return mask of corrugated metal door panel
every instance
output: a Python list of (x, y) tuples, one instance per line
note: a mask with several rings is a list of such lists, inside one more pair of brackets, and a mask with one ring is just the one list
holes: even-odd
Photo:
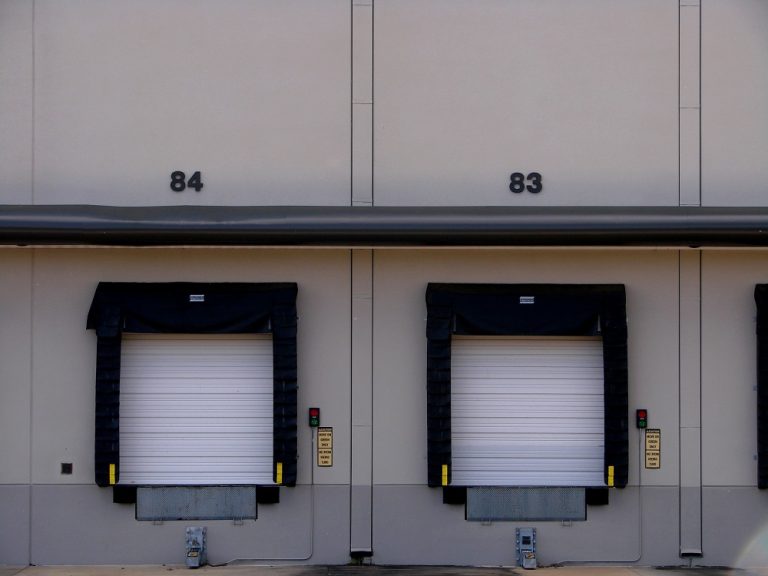
[(273, 352), (271, 335), (236, 334), (231, 335), (124, 334), (122, 344), (120, 409), (120, 484), (175, 485), (272, 484), (273, 436)]
[(452, 431), (452, 485), (476, 486), (602, 486), (604, 459), (604, 402), (602, 342), (600, 338), (574, 337), (471, 337), (455, 336), (452, 341), (451, 396)]

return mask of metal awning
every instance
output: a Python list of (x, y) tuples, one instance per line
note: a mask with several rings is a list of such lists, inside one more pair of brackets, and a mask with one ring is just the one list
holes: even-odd
[(193, 206), (115, 207), (88, 205), (0, 205), (0, 245), (224, 246), (615, 246), (726, 247), (768, 246), (768, 208), (656, 207), (409, 207), (213, 207)]

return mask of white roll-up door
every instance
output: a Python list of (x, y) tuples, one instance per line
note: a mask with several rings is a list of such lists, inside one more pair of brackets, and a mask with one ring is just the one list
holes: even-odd
[(452, 484), (470, 486), (604, 486), (604, 387), (602, 342), (600, 338), (574, 337), (455, 337), (452, 341), (451, 395), (452, 441)]
[(272, 484), (273, 440), (273, 351), (271, 335), (236, 334), (231, 335), (125, 334), (122, 340), (120, 399), (120, 484), (155, 485)]

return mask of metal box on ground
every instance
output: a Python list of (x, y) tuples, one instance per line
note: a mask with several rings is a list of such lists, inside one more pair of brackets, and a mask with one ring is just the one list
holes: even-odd
[(516, 528), (516, 542), (517, 564), (525, 569), (533, 569), (537, 568), (536, 553), (536, 528)]
[(186, 564), (188, 568), (198, 568), (205, 565), (207, 561), (206, 539), (207, 531), (207, 527), (186, 527)]

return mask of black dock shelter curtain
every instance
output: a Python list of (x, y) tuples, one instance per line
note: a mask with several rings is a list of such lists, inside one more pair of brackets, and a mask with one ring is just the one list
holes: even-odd
[(605, 449), (604, 474), (606, 485), (611, 485), (608, 469), (613, 468), (613, 486), (623, 488), (628, 482), (628, 380), (626, 302), (624, 285), (583, 284), (443, 284), (429, 283), (426, 292), (427, 318), (428, 469), (428, 485), (434, 487), (450, 484), (451, 468), (451, 340), (453, 335), (602, 336), (604, 364)]
[(95, 482), (100, 486), (116, 485), (119, 479), (119, 427), (121, 340), (123, 332), (212, 334), (217, 333), (271, 333), (273, 337), (273, 434), (273, 480), (278, 483), (278, 465), (282, 466), (282, 485), (291, 486), (296, 484), (297, 436), (297, 324), (296, 300), (298, 288), (295, 283), (102, 283), (97, 288), (87, 317), (87, 328), (96, 330), (97, 337), (96, 390)]
[(757, 338), (757, 435), (758, 457), (758, 476), (757, 480), (759, 489), (768, 489), (768, 284), (757, 284), (754, 293), (757, 310), (756, 334)]

